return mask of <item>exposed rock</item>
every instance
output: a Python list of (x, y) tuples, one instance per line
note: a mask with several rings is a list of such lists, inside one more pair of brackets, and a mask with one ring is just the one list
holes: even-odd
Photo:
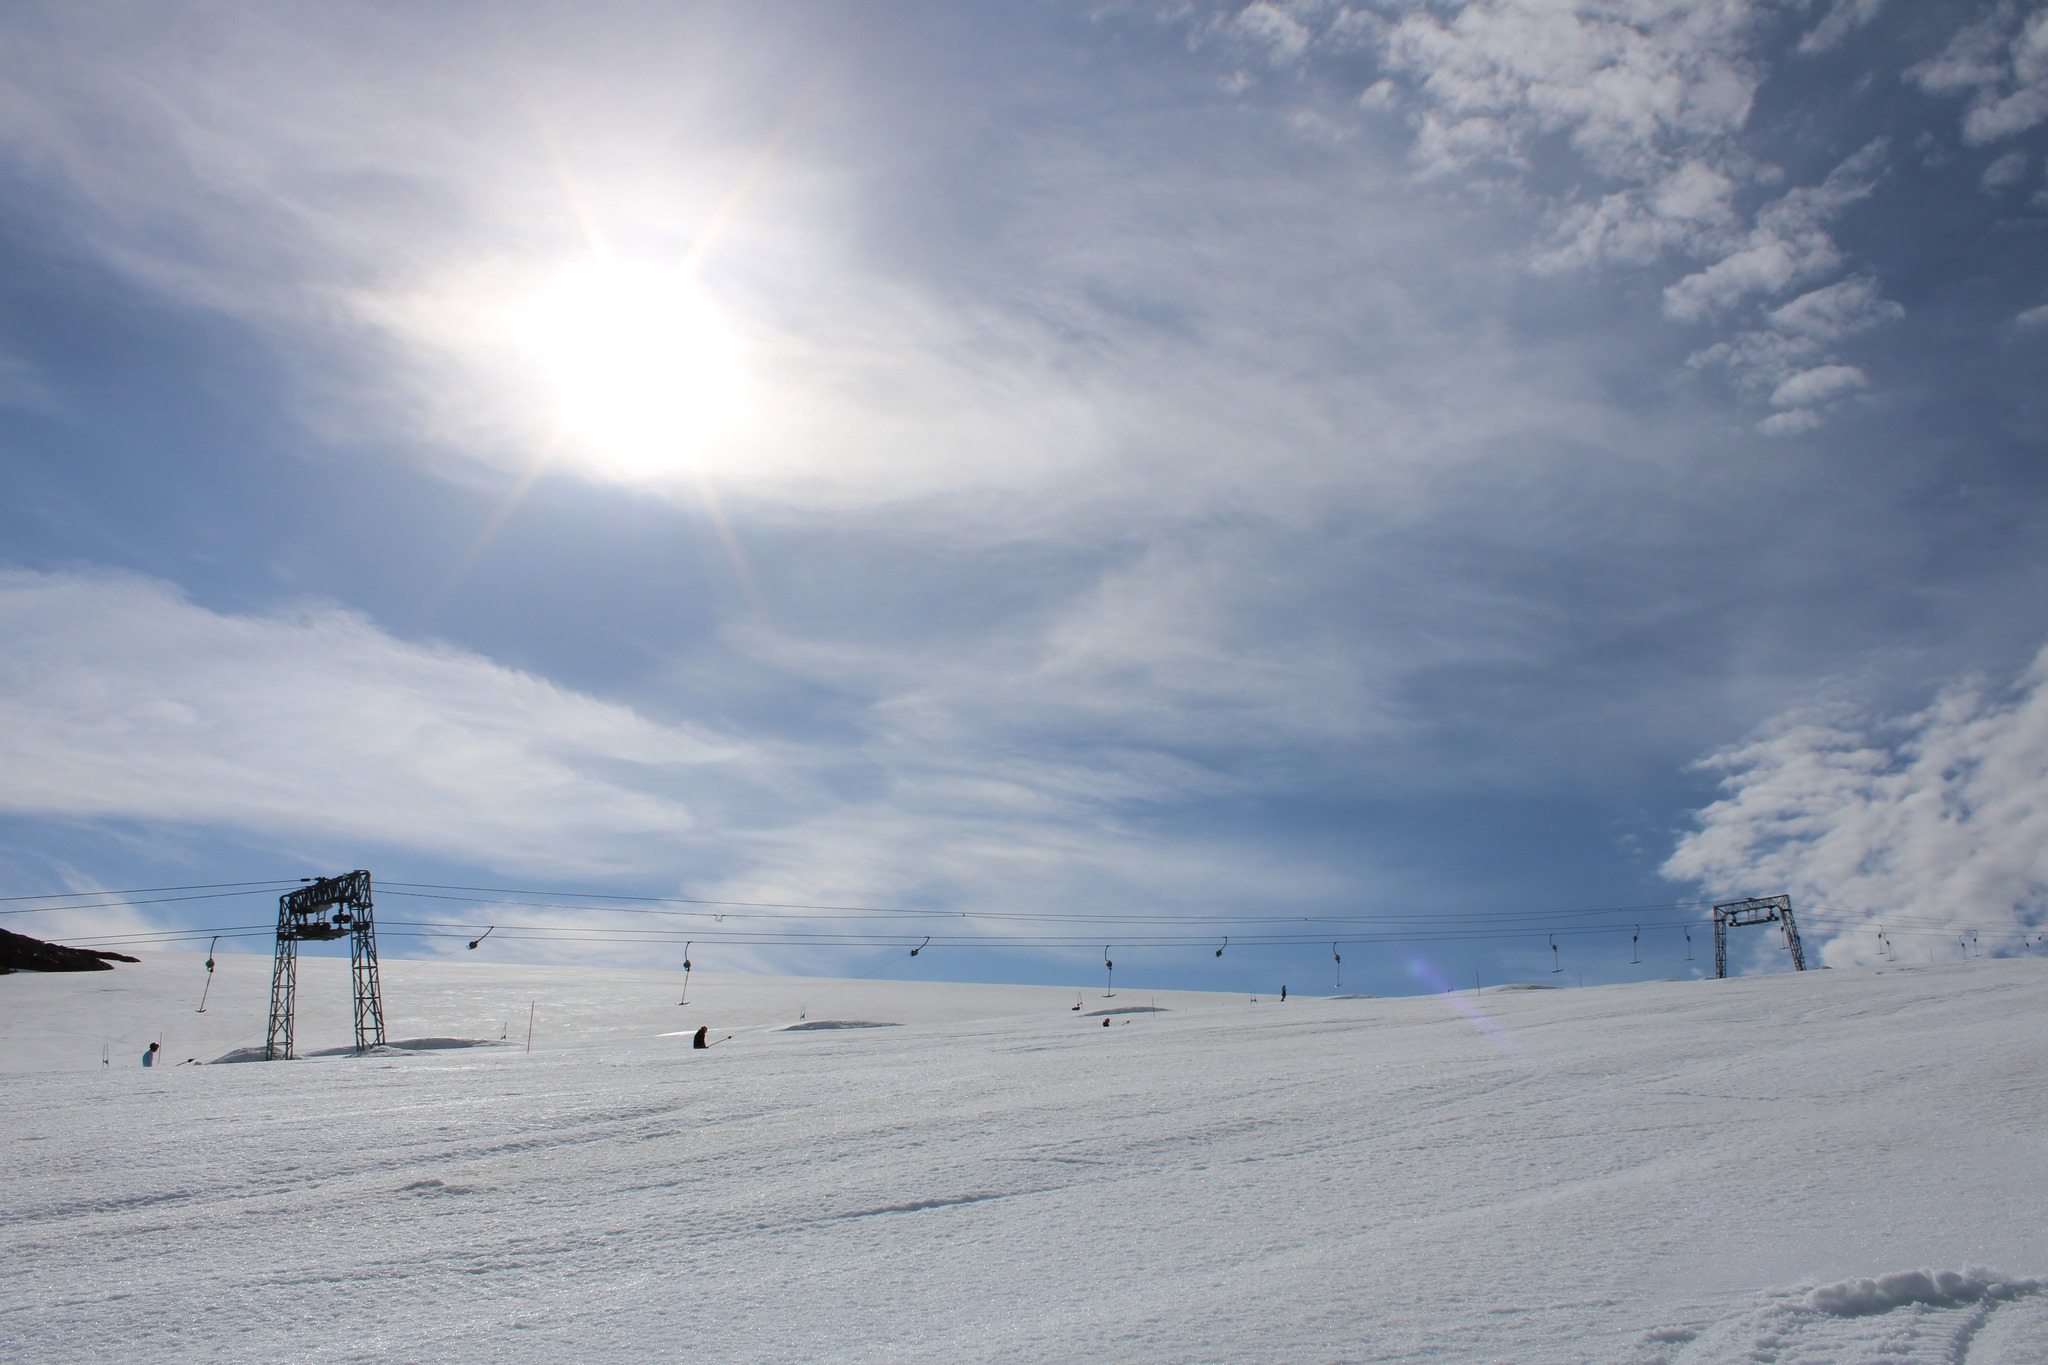
[(136, 963), (140, 959), (120, 953), (77, 948), (46, 942), (0, 928), (0, 974), (21, 971), (61, 972), (70, 971), (110, 970), (114, 962)]

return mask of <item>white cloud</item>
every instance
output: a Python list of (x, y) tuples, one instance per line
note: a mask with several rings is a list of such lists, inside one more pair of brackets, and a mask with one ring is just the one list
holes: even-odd
[(1531, 266), (1540, 273), (1593, 266), (1606, 261), (1643, 266), (1673, 252), (1698, 253), (1727, 236), (1739, 221), (1733, 204), (1736, 182), (1703, 161), (1687, 161), (1654, 185), (1609, 194), (1594, 205), (1575, 205), (1561, 216), (1552, 234), (1560, 245), (1535, 257)]
[(1905, 316), (1903, 306), (1883, 297), (1874, 278), (1860, 275), (1808, 292), (1769, 312), (1767, 318), (1776, 329), (1821, 341), (1830, 341), (1853, 335)]
[(1758, 214), (1755, 226), (1738, 246), (1713, 264), (1669, 286), (1664, 293), (1665, 312), (1676, 320), (1692, 322), (1707, 319), (1752, 296), (1776, 294), (1836, 269), (1844, 258), (1826, 226), (1839, 212), (1873, 193), (1885, 156), (1885, 143), (1879, 139), (1845, 160), (1818, 186), (1795, 188)]
[(2026, 153), (2015, 150), (2001, 155), (1986, 166), (1980, 182), (1986, 191), (1995, 193), (2011, 187), (2025, 178), (2028, 163)]
[(1825, 365), (1802, 371), (1788, 378), (1773, 391), (1770, 401), (1775, 408), (1808, 407), (1824, 403), (1868, 387), (1868, 378), (1859, 368), (1843, 365)]
[(1414, 156), (1424, 176), (1447, 176), (1468, 170), (1481, 163), (1519, 164), (1520, 159), (1517, 141), (1510, 126), (1497, 118), (1478, 116), (1447, 119), (1431, 111), (1416, 121)]
[(1730, 178), (1702, 161), (1693, 160), (1685, 163), (1663, 179), (1652, 192), (1650, 202), (1659, 216), (1667, 219), (1712, 224), (1726, 223), (1734, 218), (1732, 199), (1736, 186)]
[(1813, 338), (1777, 330), (1754, 330), (1697, 351), (1687, 359), (1690, 367), (1702, 370), (1720, 368), (1727, 370), (1739, 390), (1752, 401), (1763, 401), (1797, 371), (1821, 360), (1824, 351)]
[(1809, 55), (1829, 50), (1843, 42), (1849, 35), (1872, 22), (1883, 8), (1885, 0), (1837, 0), (1812, 30), (1801, 38), (1797, 51)]
[(1767, 435), (1778, 436), (1791, 436), (1815, 430), (1821, 426), (1823, 420), (1819, 414), (1810, 408), (1800, 408), (1776, 413), (1758, 423), (1757, 429)]
[(1781, 409), (1759, 423), (1759, 430), (1771, 435), (1791, 435), (1815, 429), (1823, 420), (1818, 408), (1868, 386), (1868, 376), (1859, 368), (1838, 362), (1829, 355), (1829, 344), (1903, 317), (1904, 308), (1882, 296), (1874, 278), (1852, 277), (1798, 296), (1764, 315), (1769, 327), (1752, 330), (1694, 353), (1687, 362), (1694, 369), (1724, 368), (1744, 397)]
[(1979, 145), (2015, 135), (2048, 120), (2048, 9), (2035, 8), (2026, 15), (2012, 0), (2002, 0), (1988, 14), (1959, 30), (1942, 54), (1909, 70), (1906, 75), (1931, 94), (1967, 94), (1963, 125), (1964, 141)]
[[(1528, 267), (1539, 275), (1614, 265), (1644, 269), (1675, 256), (1693, 267), (1663, 291), (1664, 314), (1690, 324), (1716, 320), (1842, 269), (1847, 259), (1829, 228), (1839, 213), (1869, 194), (1882, 170), (1883, 143), (1874, 143), (1850, 157), (1819, 185), (1795, 187), (1755, 206), (1782, 176), (1743, 145), (1752, 104), (1771, 70), (1763, 46), (1779, 19), (1777, 8), (1747, 0), (1671, 5), (1667, 0), (1457, 0), (1381, 7), (1386, 23), (1361, 27), (1359, 41), (1378, 50), (1382, 72), (1358, 99), (1373, 111), (1406, 106), (1412, 132), (1411, 157), (1423, 180), (1465, 178), (1485, 194), (1539, 183), (1560, 140), (1579, 155), (1584, 172), (1571, 188), (1537, 194), (1548, 238), (1529, 253)], [(1836, 0), (1800, 45), (1815, 54), (1870, 24), (1883, 0)], [(1290, 72), (1306, 72), (1319, 53), (1336, 57), (1322, 29), (1307, 28), (1307, 44), (1287, 46)], [(1762, 400), (1784, 377), (1742, 391)], [(1780, 432), (1793, 422), (1781, 413), (1765, 421)]]
[(323, 605), (264, 615), (214, 613), (153, 579), (6, 570), (0, 586), (0, 813), (166, 829), (236, 831), (246, 843), (347, 861), (392, 850), (546, 876), (648, 875), (687, 862), (689, 895), (747, 900), (1043, 909), (1085, 897), (1138, 910), (1343, 894), (1333, 875), (1233, 841), (1148, 833), (1135, 814), (1241, 791), (1244, 783), (1172, 752), (1175, 744), (1218, 741), (1308, 746), (1361, 723), (1343, 692), (1341, 659), (1233, 652), (1244, 623), (1205, 599), (1217, 582), (1155, 571), (1111, 579), (1020, 650), (993, 643), (966, 660), (882, 645), (840, 648), (761, 634), (741, 642), (761, 662), (864, 703), (854, 738), (820, 747), (715, 734), (558, 686), (461, 649), (398, 640), (356, 614)]
[(0, 571), (0, 632), (10, 643), (0, 670), (0, 808), (17, 813), (177, 825), (223, 825), (279, 838), (373, 841), (534, 870), (598, 870), (655, 841), (684, 836), (698, 819), (699, 790), (730, 791), (762, 768), (761, 756), (723, 737), (649, 720), (622, 706), (568, 691), (462, 650), (397, 640), (354, 613), (320, 606), (272, 616), (223, 615), (200, 607), (158, 582), (136, 578)]
[(1307, 27), (1284, 8), (1268, 0), (1256, 0), (1237, 14), (1233, 22), (1239, 32), (1261, 48), (1275, 65), (1285, 66), (1299, 61), (1309, 47), (1312, 35)]
[(1877, 959), (1876, 924), (1901, 945), (1952, 942), (1957, 932), (1975, 928), (1986, 950), (2015, 947), (2048, 918), (2048, 805), (2040, 797), (2048, 776), (2048, 650), (2042, 652), (2010, 691), (1996, 691), (1976, 682), (1955, 684), (1918, 715), (1881, 722), (1845, 710), (1783, 717), (1744, 742), (1709, 757), (1703, 766), (1721, 774), (1722, 797), (1703, 809), (1662, 870), (1715, 896), (1788, 892), (1797, 907), (1822, 913), (1810, 921), (1826, 962), (1838, 966)]
[(2014, 321), (2017, 326), (2023, 329), (2030, 329), (2048, 326), (2048, 304), (2041, 304), (2025, 310), (2016, 315)]
[[(1444, 11), (1411, 8), (1387, 31), (1385, 57), (1391, 69), (1418, 82), (1421, 101), (1446, 120), (1488, 119), (1498, 131), (1500, 148), (1517, 153), (1539, 135), (1561, 132), (1602, 173), (1639, 181), (1654, 179), (1668, 167), (1671, 148), (1731, 133), (1746, 120), (1760, 74), (1743, 53), (1760, 14), (1748, 4), (1676, 5), (1640, 0), (1604, 7), (1535, 5), (1508, 0), (1481, 0)], [(1459, 155), (1455, 144), (1437, 144), (1444, 158)]]

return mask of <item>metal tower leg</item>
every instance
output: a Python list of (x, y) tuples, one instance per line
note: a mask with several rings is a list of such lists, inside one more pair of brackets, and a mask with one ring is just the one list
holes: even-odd
[(297, 941), (280, 931), (275, 949), (269, 1018), (265, 1050), (265, 1060), (289, 1059), (293, 1058)]
[(381, 999), (381, 983), (373, 927), (367, 912), (363, 911), (351, 938), (351, 947), (356, 1043), (357, 1052), (361, 1052), (372, 1046), (383, 1046), (386, 1040)]
[(1792, 960), (1797, 971), (1805, 971), (1806, 967), (1804, 962), (1802, 942), (1798, 931), (1789, 899), (1787, 898), (1781, 911), (1784, 932)]

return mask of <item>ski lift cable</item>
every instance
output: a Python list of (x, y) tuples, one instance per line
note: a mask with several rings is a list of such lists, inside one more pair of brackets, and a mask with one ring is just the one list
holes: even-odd
[[(741, 929), (705, 935), (722, 943), (785, 943), (895, 945), (923, 946), (923, 937), (913, 944), (911, 935), (862, 933), (848, 930), (781, 930)], [(672, 942), (683, 931), (536, 922), (500, 927), (500, 935), (565, 941)], [(991, 933), (976, 935), (933, 935), (924, 937), (943, 946), (968, 947), (1009, 944), (1071, 948), (1087, 946), (1090, 941), (1074, 935)], [(1352, 936), (1345, 941), (1364, 944), (1507, 940), (1523, 937), (1515, 931), (1462, 929), (1439, 932), (1407, 932)], [(1206, 946), (1211, 940), (1171, 933), (1129, 936), (1124, 941), (1148, 947)], [(395, 919), (380, 924), (387, 932), (454, 930), (469, 931), (460, 923)], [(1307, 934), (1268, 934), (1243, 938), (1243, 944), (1269, 947), (1298, 945), (1327, 941)], [(1613, 935), (1615, 928), (1555, 929), (1551, 936)], [(1644, 927), (1684, 927), (1676, 923)]]
[[(915, 916), (936, 914), (1084, 922), (1134, 922), (1153, 917), (1139, 912), (1119, 915), (989, 911), (927, 910), (891, 906), (726, 900), (673, 896), (650, 896), (610, 892), (476, 886), (385, 880), (378, 883), (385, 894), (457, 899), (429, 894), (461, 892), (605, 902), (630, 902), (640, 905), (666, 905)], [(1554, 919), (1594, 914), (1633, 914), (1645, 911), (1704, 908), (1712, 903), (1704, 899), (1633, 905), (1483, 912), (1411, 912), (1401, 917), (1432, 920), (1454, 915), (1477, 918)], [(1365, 922), (1386, 916), (1273, 915), (1255, 916), (1235, 915), (1176, 916), (1181, 923), (1265, 922)]]
[[(1504, 920), (1488, 914), (1470, 915), (1447, 913), (1441, 915), (1329, 917), (1277, 916), (1228, 918), (1150, 914), (1103, 916), (1074, 916), (952, 910), (919, 911), (915, 918), (972, 922), (1042, 922), (1047, 924), (1140, 925), (1167, 923), (1190, 926), (1218, 922), (1234, 925), (1341, 925), (1367, 933), (1377, 931), (1383, 936), (1451, 927), (1494, 931), (1520, 920)], [(492, 904), (501, 910), (571, 909), (580, 913), (670, 916), (700, 920), (706, 911), (674, 911), (631, 906), (573, 905), (539, 902), (479, 902)], [(714, 917), (720, 920), (762, 920), (776, 924), (820, 922), (831, 919), (865, 919), (864, 912), (832, 911), (799, 918), (787, 915), (753, 916), (733, 911)], [(1561, 932), (1612, 931), (1620, 926), (1572, 923), (1566, 918), (1553, 918), (1544, 926)], [(1300, 937), (1312, 940), (1326, 934), (1305, 930)], [(1682, 923), (1706, 923), (1703, 918)], [(1660, 926), (1681, 921), (1659, 921)]]
[[(771, 931), (739, 929), (706, 935), (717, 942), (748, 945), (923, 947), (922, 937), (914, 946), (909, 935), (787, 929)], [(679, 931), (541, 923), (497, 925), (494, 936), (535, 941), (607, 943), (672, 943)], [(275, 926), (265, 925), (209, 926), (70, 937), (72, 942), (108, 946), (123, 944), (167, 944), (215, 936), (229, 938), (268, 935)], [(1073, 935), (994, 933), (977, 935), (929, 936), (932, 943), (953, 947), (1072, 949), (1088, 946), (1089, 941)], [(1358, 944), (1510, 941), (1522, 935), (1501, 929), (1452, 929), (1351, 935), (1346, 941)], [(379, 923), (384, 933), (402, 936), (472, 938), (473, 924), (395, 919)], [(1149, 948), (1204, 945), (1203, 938), (1168, 933), (1127, 937), (1126, 942)], [(1253, 946), (1280, 947), (1327, 941), (1304, 934), (1270, 934), (1242, 939)], [(1612, 928), (1584, 927), (1549, 930), (1549, 941), (1554, 947), (1556, 938), (1616, 933)], [(1904, 935), (1954, 937), (1951, 930), (1900, 930)], [(1689, 932), (1691, 922), (1645, 923), (1644, 928), (1678, 927)]]
[(171, 892), (219, 890), (225, 888), (259, 888), (290, 887), (298, 884), (298, 878), (274, 878), (269, 880), (121, 889), (107, 889), (71, 892), (0, 896), (0, 902), (13, 902), (27, 900), (52, 900), (73, 898), (127, 896)]
[[(496, 927), (495, 936), (538, 942), (628, 945), (674, 943), (673, 933), (656, 930), (626, 930), (544, 924)], [(717, 934), (717, 941), (734, 945), (797, 947), (911, 947), (909, 936), (838, 932), (740, 931)], [(172, 946), (213, 936), (221, 939), (268, 936), (275, 926), (266, 925), (212, 926), (69, 937), (73, 944), (103, 946)], [(1086, 947), (1089, 941), (1072, 936), (1015, 934), (930, 936), (930, 942), (951, 947), (1056, 951)], [(1376, 944), (1511, 941), (1520, 935), (1500, 930), (1453, 930), (1353, 936), (1348, 942)], [(386, 934), (403, 937), (470, 939), (475, 930), (468, 925), (396, 920), (379, 925)], [(1148, 949), (1200, 945), (1203, 940), (1183, 935), (1144, 935), (1127, 941)], [(1266, 935), (1244, 941), (1256, 946), (1283, 947), (1321, 941), (1302, 935)], [(1550, 930), (1548, 942), (1555, 948), (1557, 938), (1612, 932), (1591, 928)], [(1949, 931), (1898, 930), (1900, 934), (1926, 938), (1955, 936)], [(1681, 927), (1690, 937), (1688, 924), (1676, 923), (1644, 927)]]
[[(287, 885), (280, 882), (263, 891), (231, 891), (137, 899), (106, 900), (82, 904), (38, 906), (0, 909), (0, 915), (27, 915), (98, 909), (122, 909), (135, 906), (224, 899), (246, 896), (268, 896)], [(3, 899), (44, 899), (39, 897), (17, 897)], [(89, 893), (97, 895), (118, 895), (122, 893)]]

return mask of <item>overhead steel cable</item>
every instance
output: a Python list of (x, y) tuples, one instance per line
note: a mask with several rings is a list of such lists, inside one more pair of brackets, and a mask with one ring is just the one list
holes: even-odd
[[(933, 942), (949, 947), (1066, 949), (1090, 946), (1099, 934), (1113, 928), (1120, 941), (1155, 949), (1214, 944), (1213, 926), (1228, 928), (1235, 943), (1273, 947), (1329, 941), (1358, 945), (1520, 939), (1536, 933), (1587, 936), (1705, 927), (1707, 915), (1644, 921), (1641, 915), (1705, 910), (1713, 901), (1683, 900), (1650, 904), (1533, 910), (1393, 910), (1352, 914), (1164, 914), (1143, 911), (1081, 912), (955, 909), (749, 901), (567, 890), (387, 881), (378, 883), (381, 896), (492, 906), (499, 916), (514, 915), (499, 935), (543, 941), (664, 944), (688, 937), (745, 946), (897, 946), (946, 923), (1045, 927), (1038, 933), (1011, 930), (935, 935)], [(1, 916), (101, 910), (261, 895), (298, 887), (304, 878), (280, 879), (0, 897)], [(1944, 920), (1930, 915), (1813, 907), (1802, 912), (1808, 923), (1856, 931), (1878, 927), (1886, 938), (1934, 938), (2010, 926)], [(172, 943), (217, 933), (230, 938), (267, 934), (269, 925), (118, 932), (74, 943)], [(663, 916), (692, 921), (673, 930), (525, 920), (522, 912), (551, 910), (587, 916)], [(475, 925), (438, 921), (385, 920), (391, 931), (419, 937), (474, 937)], [(706, 919), (742, 922), (727, 930), (702, 923)], [(18, 906), (27, 900), (68, 903)], [(1141, 926), (1165, 931), (1133, 934)]]
[[(122, 893), (72, 893), (80, 895), (91, 894), (122, 898), (83, 903), (7, 908), (0, 908), (0, 915), (26, 915), (100, 909), (118, 909), (133, 906), (234, 898), (248, 896), (268, 896), (279, 890), (298, 885), (294, 882), (269, 884), (266, 890), (225, 891), (191, 895), (150, 897), (141, 899), (130, 898)], [(28, 897), (6, 899), (38, 899)]]
[[(961, 948), (1058, 948), (1090, 946), (1093, 936), (1040, 934), (941, 935), (790, 930), (786, 931), (629, 928), (540, 922), (499, 925), (493, 938), (565, 942), (670, 944), (684, 941), (686, 934), (698, 940), (734, 945), (877, 946), (915, 945), (923, 938), (938, 946)], [(224, 938), (261, 936), (275, 931), (271, 925), (239, 925), (124, 932), (104, 935), (69, 936), (72, 943), (106, 945), (180, 941), (217, 935)], [(1344, 944), (1393, 943), (1522, 938), (1527, 932), (1472, 927), (1433, 931), (1394, 930), (1345, 936)], [(379, 930), (398, 936), (472, 938), (475, 926), (455, 922), (384, 919)], [(1144, 947), (1213, 947), (1213, 936), (1164, 933), (1126, 936), (1119, 942)], [(1325, 934), (1255, 934), (1233, 936), (1233, 942), (1249, 946), (1289, 946), (1327, 941)], [(1574, 936), (1623, 932), (1619, 926), (1586, 926), (1555, 931)], [(1676, 922), (1657, 922), (1644, 928), (1684, 927)]]
[[(605, 943), (681, 943), (686, 938), (736, 945), (891, 946), (915, 944), (924, 936), (937, 946), (959, 948), (1065, 948), (1091, 946), (1095, 938), (1069, 934), (922, 935), (918, 933), (862, 933), (834, 930), (765, 932), (760, 930), (644, 929), (552, 923), (502, 924), (494, 932), (494, 939)], [(1338, 940), (1345, 944), (1404, 943), (1525, 938), (1529, 932), (1467, 927), (1432, 931), (1395, 930), (1350, 935)], [(418, 921), (386, 918), (379, 929), (397, 935), (471, 937), (475, 926), (442, 921)], [(1173, 933), (1125, 936), (1118, 943), (1149, 947), (1213, 947), (1213, 936)], [(1292, 946), (1328, 942), (1325, 934), (1258, 933), (1233, 936), (1233, 943), (1248, 946)], [(1583, 936), (1628, 933), (1634, 926), (1584, 926), (1555, 930), (1560, 935)], [(1687, 927), (1691, 922), (1645, 922), (1643, 929), (1665, 929)]]
[(268, 880), (120, 889), (109, 889), (29, 895), (0, 896), (0, 902), (61, 899), (71, 897), (140, 895), (160, 892), (217, 890), (223, 888), (296, 886), (300, 878), (274, 878)]
[[(783, 919), (787, 916), (747, 916), (745, 910), (805, 911), (808, 917), (832, 915), (1116, 925), (1154, 922), (1168, 917), (1143, 911), (1078, 913), (931, 908), (922, 909), (728, 901), (671, 897), (605, 896), (598, 893), (525, 893), (506, 889), (458, 888), (435, 892), (394, 889), (423, 884), (379, 882), (380, 895), (519, 908), (602, 911), (625, 914), (700, 916), (716, 912), (730, 918)], [(1363, 914), (1255, 914), (1171, 915), (1174, 924), (1261, 924), (1373, 925), (1399, 923), (1489, 922), (1544, 923), (1602, 915), (1636, 915), (1648, 912), (1705, 908), (1710, 901), (1538, 911), (1416, 911)], [(500, 900), (495, 895), (571, 894), (589, 905), (542, 900)], [(456, 889), (490, 892), (484, 895), (456, 895)], [(696, 907), (682, 910), (658, 908), (669, 905)]]

